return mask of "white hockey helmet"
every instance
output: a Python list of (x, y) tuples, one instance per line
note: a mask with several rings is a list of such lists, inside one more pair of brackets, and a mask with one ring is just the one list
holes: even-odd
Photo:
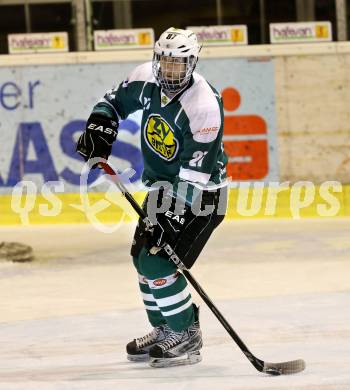
[(177, 29), (172, 27), (163, 32), (154, 47), (153, 66), (153, 72), (156, 79), (163, 89), (171, 93), (177, 93), (186, 87), (189, 82), (196, 65), (201, 47), (198, 43), (196, 34), (190, 30)]

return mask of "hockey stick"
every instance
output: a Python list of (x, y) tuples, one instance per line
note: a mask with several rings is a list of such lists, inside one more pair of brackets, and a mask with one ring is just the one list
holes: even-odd
[[(179, 258), (169, 244), (165, 244), (164, 248), (168, 256), (182, 272), (186, 278), (191, 284), (207, 305), (248, 359), (257, 370), (272, 375), (282, 375), (298, 373), (305, 369), (305, 364), (304, 360), (300, 359), (285, 362), (275, 363), (266, 362), (253, 355), (245, 344), (223, 316), (202, 288)], [(128, 191), (124, 185), (119, 179), (117, 173), (106, 163), (100, 162), (100, 165), (106, 173), (110, 175), (114, 182), (136, 212), (146, 225), (147, 227), (151, 227), (152, 225), (146, 214)]]

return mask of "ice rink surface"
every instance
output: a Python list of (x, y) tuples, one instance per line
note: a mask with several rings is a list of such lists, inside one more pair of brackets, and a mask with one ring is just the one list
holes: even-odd
[[(125, 344), (135, 337), (141, 336), (149, 330), (138, 289), (136, 275), (129, 256), (129, 247), (134, 224), (128, 224), (113, 234), (100, 233), (88, 225), (34, 227), (26, 228), (0, 228), (0, 241), (19, 241), (33, 246), (36, 256), (36, 262), (24, 264), (0, 262), (0, 390), (83, 390), (216, 389), (350, 390), (350, 219), (337, 219), (283, 220), (261, 220), (226, 222), (219, 227), (192, 270), (193, 274), (236, 331), (256, 356), (267, 361), (280, 361), (303, 358), (307, 366), (304, 372), (291, 376), (270, 377), (256, 371), (206, 306), (201, 302), (201, 325), (204, 338), (203, 361), (197, 365), (154, 370), (144, 363), (131, 363), (126, 360)], [(200, 303), (200, 298), (194, 293), (195, 302)]]

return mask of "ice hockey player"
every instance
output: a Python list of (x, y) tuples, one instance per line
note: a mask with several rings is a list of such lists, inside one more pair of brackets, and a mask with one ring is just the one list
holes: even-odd
[(155, 211), (158, 224), (150, 231), (139, 221), (132, 244), (131, 253), (139, 278), (139, 285), (150, 324), (154, 327), (149, 334), (129, 342), (126, 347), (128, 359), (132, 361), (148, 361), (152, 367), (162, 367), (198, 363), (201, 359), (202, 336), (200, 328), (198, 307), (194, 304), (185, 278), (166, 254), (163, 247), (165, 242), (170, 244), (187, 268), (191, 268), (213, 231), (225, 218), (227, 191), (226, 168), (227, 159), (223, 147), (223, 107), (220, 95), (200, 74), (194, 72), (200, 49), (196, 36), (192, 31), (173, 28), (169, 28), (161, 35), (154, 48), (153, 61), (137, 66), (119, 86), (111, 90), (95, 105), (87, 122), (85, 131), (78, 140), (77, 151), (87, 160), (98, 157), (107, 159), (117, 135), (118, 123), (136, 110), (143, 110), (141, 129), (141, 146), (144, 163), (142, 180), (150, 189), (143, 206), (149, 215)]

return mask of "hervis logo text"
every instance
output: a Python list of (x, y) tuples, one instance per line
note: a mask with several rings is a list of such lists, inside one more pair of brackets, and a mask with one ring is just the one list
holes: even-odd
[(167, 279), (161, 278), (159, 279), (157, 279), (153, 281), (153, 284), (158, 287), (162, 286), (167, 283)]

